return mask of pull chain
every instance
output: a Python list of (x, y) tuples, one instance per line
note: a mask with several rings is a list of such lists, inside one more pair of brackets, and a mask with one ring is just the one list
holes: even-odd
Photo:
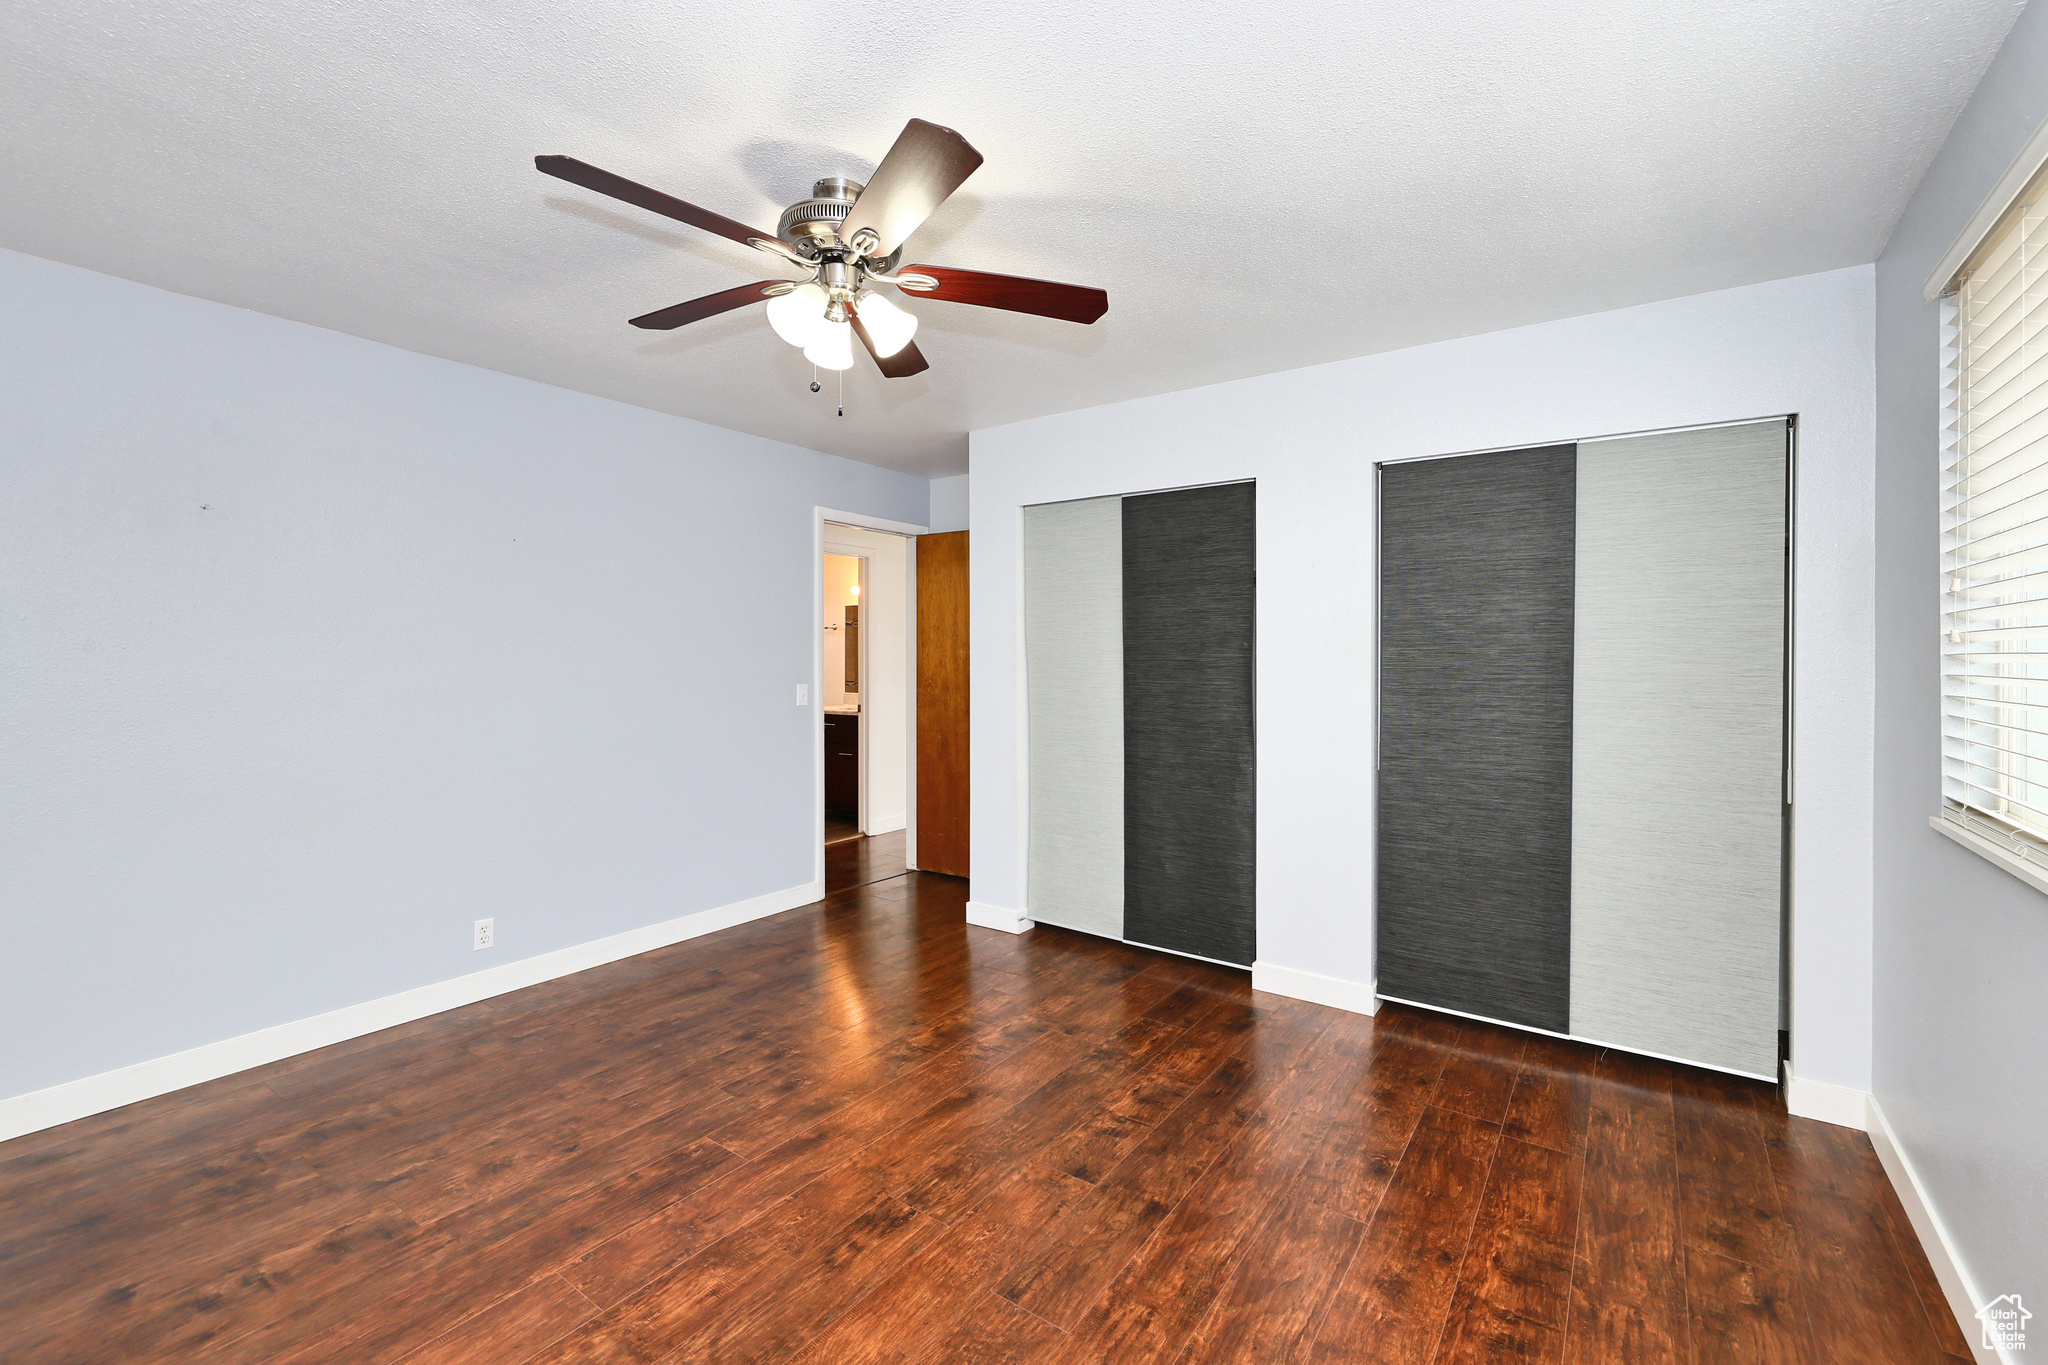
[(838, 372), (838, 416), (844, 418), (843, 385), (844, 370)]

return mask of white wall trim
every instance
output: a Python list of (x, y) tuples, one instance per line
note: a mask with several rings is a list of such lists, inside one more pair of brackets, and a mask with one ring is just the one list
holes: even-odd
[(906, 541), (906, 666), (907, 688), (906, 711), (906, 738), (905, 863), (908, 870), (917, 870), (918, 708), (919, 693), (917, 536), (907, 536)]
[(1795, 1076), (1786, 1062), (1783, 1073), (1784, 1096), (1788, 1110), (1792, 1115), (1862, 1130), (1867, 1122), (1869, 1094), (1865, 1091)]
[(0, 1101), (0, 1142), (452, 1009), (805, 905), (823, 898), (821, 885), (811, 882), (283, 1024)]
[(1034, 921), (1004, 908), (969, 900), (966, 904), (965, 915), (967, 923), (981, 927), (1015, 934), (1024, 932), (1034, 927)]
[(1923, 287), (1924, 300), (1931, 303), (1945, 290), (1955, 274), (2044, 163), (2048, 163), (2048, 120), (2043, 121), (1984, 200), (1931, 273)]
[(1964, 827), (1955, 820), (1939, 816), (1929, 818), (1930, 827), (2038, 891), (2048, 894), (2048, 868), (1996, 840)]
[[(915, 796), (911, 789), (916, 683), (913, 546), (916, 537), (827, 521), (822, 530), (821, 553), (859, 559), (864, 620), (859, 636), (861, 691), (858, 708), (859, 758), (858, 826), (863, 834), (872, 836), (906, 829)], [(837, 694), (837, 680), (819, 677), (820, 695)], [(901, 628), (900, 651), (882, 647)]]
[(1255, 961), (1252, 967), (1252, 986), (1255, 990), (1364, 1015), (1376, 1014), (1378, 1006), (1376, 981), (1360, 982), (1337, 978), (1263, 961)]
[(895, 521), (863, 513), (851, 512), (817, 506), (815, 510), (819, 515), (820, 523), (827, 522), (911, 536), (929, 533), (929, 527), (925, 525)]
[(1982, 1325), (1974, 1318), (1978, 1307), (1986, 1301), (1966, 1268), (1926, 1189), (1889, 1124), (1875, 1095), (1867, 1098), (1867, 1130), (1874, 1149), (1894, 1187), (1975, 1359), (1983, 1365), (2019, 1365), (2013, 1353), (1982, 1345)]

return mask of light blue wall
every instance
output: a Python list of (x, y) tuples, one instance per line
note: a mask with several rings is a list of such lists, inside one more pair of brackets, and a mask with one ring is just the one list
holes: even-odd
[(2048, 1303), (2048, 899), (1927, 827), (1939, 804), (1938, 313), (1921, 295), (1925, 279), (2048, 112), (2048, 5), (2026, 9), (1928, 172), (1878, 264), (1877, 621), (1874, 1084), (1879, 1103), (1929, 1192), (1980, 1292)]
[(968, 529), (968, 475), (963, 474), (933, 479), (931, 483), (930, 529), (935, 533), (963, 530)]
[[(813, 506), (925, 522), (928, 481), (3, 251), (0, 258), (0, 978), (0, 1098), (811, 881), (816, 711), (793, 705), (814, 649)], [(471, 952), (471, 920), (495, 916), (499, 947)]]

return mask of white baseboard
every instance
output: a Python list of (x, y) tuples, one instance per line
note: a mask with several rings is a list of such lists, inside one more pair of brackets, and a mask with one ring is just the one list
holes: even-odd
[(1867, 1099), (1867, 1131), (1874, 1148), (1901, 1201), (1975, 1359), (1983, 1365), (2018, 1365), (2016, 1354), (1982, 1345), (1982, 1325), (1975, 1319), (1976, 1310), (1987, 1301), (1964, 1266), (1956, 1248), (1916, 1172), (1885, 1117), (1874, 1094)]
[(1034, 927), (1034, 921), (1004, 908), (970, 900), (966, 903), (965, 916), (967, 923), (981, 927), (1011, 933), (1021, 933)]
[(1255, 961), (1252, 968), (1252, 989), (1365, 1015), (1377, 1014), (1376, 981), (1360, 983), (1266, 962)]
[(813, 882), (309, 1017), (0, 1101), (0, 1142), (258, 1066), (808, 904), (823, 898), (820, 884)]
[(1790, 1073), (1788, 1062), (1784, 1068), (1783, 1082), (1787, 1109), (1792, 1115), (1862, 1130), (1867, 1125), (1869, 1094), (1865, 1091), (1798, 1077)]

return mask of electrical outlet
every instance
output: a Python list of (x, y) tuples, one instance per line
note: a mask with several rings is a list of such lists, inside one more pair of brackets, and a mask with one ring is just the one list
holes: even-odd
[(473, 950), (491, 949), (494, 945), (494, 918), (485, 918), (474, 921), (473, 942)]
[(808, 705), (808, 686), (800, 683), (796, 688), (795, 705), (801, 707)]

